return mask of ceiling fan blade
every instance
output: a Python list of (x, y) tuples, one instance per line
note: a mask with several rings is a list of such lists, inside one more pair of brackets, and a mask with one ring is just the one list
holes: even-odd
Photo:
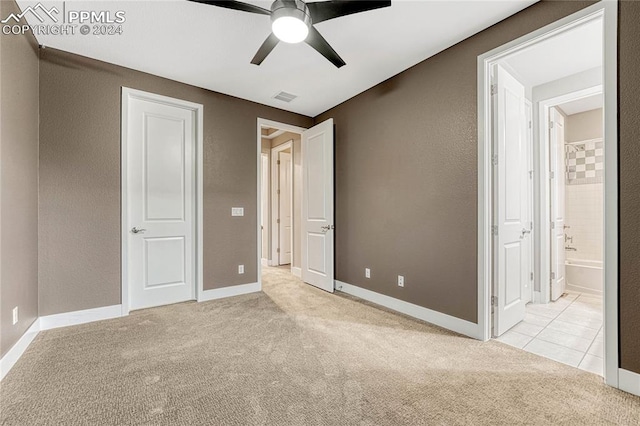
[(260, 14), (265, 15), (271, 15), (271, 11), (254, 5), (245, 3), (238, 1), (228, 1), (194, 0), (189, 0), (189, 1), (215, 6), (236, 10), (247, 12)]
[(271, 52), (279, 42), (279, 40), (272, 32), (263, 43), (251, 61), (251, 63), (256, 65), (260, 65), (264, 60)]
[(335, 1), (313, 2), (306, 3), (309, 9), (313, 25), (314, 24), (343, 16), (391, 6), (391, 1), (368, 1), (352, 0), (350, 1)]
[(308, 44), (321, 54), (338, 68), (342, 67), (346, 64), (333, 48), (329, 44), (317, 30), (311, 25), (309, 33), (305, 41)]

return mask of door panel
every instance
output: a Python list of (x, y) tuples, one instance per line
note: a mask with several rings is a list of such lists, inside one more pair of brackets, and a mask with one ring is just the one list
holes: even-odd
[(534, 189), (533, 172), (534, 168), (533, 157), (533, 128), (532, 105), (530, 101), (526, 100), (525, 105), (526, 135), (526, 149), (528, 173), (527, 180), (527, 203), (526, 218), (530, 232), (526, 237), (525, 247), (523, 247), (524, 253), (524, 266), (526, 269), (528, 278), (524, 281), (523, 298), (525, 304), (533, 301), (534, 267), (534, 238), (533, 223), (534, 217), (533, 213), (534, 203)]
[(333, 153), (334, 149), (333, 120), (330, 119), (304, 132), (302, 136), (302, 166), (303, 184), (302, 222), (302, 278), (305, 282), (330, 292), (334, 292), (334, 174)]
[(526, 299), (523, 294), (526, 282), (529, 278), (525, 260), (528, 254), (526, 248), (529, 236), (527, 188), (526, 117), (525, 112), (525, 87), (499, 65), (494, 68), (494, 77), (497, 90), (493, 97), (494, 121), (494, 221), (497, 233), (494, 237), (494, 335), (499, 336), (524, 319)]
[(290, 153), (283, 152), (279, 152), (279, 220), (279, 264), (282, 265), (290, 264), (292, 257), (292, 158)]
[(566, 285), (565, 274), (565, 260), (564, 237), (565, 215), (565, 141), (564, 116), (554, 108), (550, 108), (550, 151), (551, 179), (550, 183), (551, 191), (551, 217), (552, 221), (551, 238), (551, 299), (555, 301), (565, 292)]
[(122, 224), (128, 228), (128, 275), (131, 310), (190, 300), (195, 297), (195, 241), (194, 236), (195, 216), (195, 111), (143, 99), (131, 98), (128, 107), (127, 152), (127, 223)]
[(269, 228), (270, 224), (269, 220), (269, 199), (270, 195), (269, 164), (269, 155), (262, 153), (261, 156), (261, 170), (262, 174), (261, 189), (261, 232), (262, 236), (261, 257), (265, 263), (269, 258)]

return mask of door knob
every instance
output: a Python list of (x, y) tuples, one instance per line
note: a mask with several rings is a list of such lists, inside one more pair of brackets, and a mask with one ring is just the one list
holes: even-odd
[(142, 228), (133, 227), (131, 230), (132, 233), (136, 234), (141, 233), (143, 233), (147, 230)]
[(332, 229), (334, 229), (334, 226), (332, 225), (325, 225), (327, 226), (322, 226), (321, 229), (323, 233), (325, 233)]
[(521, 237), (519, 238), (523, 239), (524, 239), (524, 238), (526, 234), (530, 234), (531, 232), (531, 230), (526, 230), (528, 229), (523, 228), (521, 232), (522, 232)]

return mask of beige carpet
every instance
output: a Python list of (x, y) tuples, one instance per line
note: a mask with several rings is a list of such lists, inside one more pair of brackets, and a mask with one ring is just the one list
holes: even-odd
[(640, 399), (605, 386), (600, 377), (525, 352), (497, 342), (483, 343), (459, 336), (339, 294), (334, 296), (303, 284), (281, 269), (269, 269), (264, 275), (264, 292), (206, 303), (187, 303), (135, 312), (128, 317), (41, 333), (0, 385), (0, 425), (417, 425), (498, 424), (640, 425)]

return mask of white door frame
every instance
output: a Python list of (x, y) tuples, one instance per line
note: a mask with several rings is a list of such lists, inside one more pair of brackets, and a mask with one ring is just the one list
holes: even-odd
[(277, 128), (282, 130), (300, 134), (307, 129), (258, 117), (257, 120), (257, 127), (256, 131), (257, 135), (256, 157), (257, 171), (257, 218), (256, 222), (257, 244), (256, 260), (257, 262), (258, 280), (259, 290), (262, 291), (262, 279), (261, 256), (262, 236), (260, 220), (259, 221), (261, 206), (261, 185), (262, 181), (261, 164), (262, 142), (262, 127), (266, 127)]
[(550, 168), (550, 145), (549, 130), (550, 108), (563, 103), (584, 98), (597, 94), (603, 93), (603, 85), (597, 85), (592, 87), (544, 100), (539, 102), (539, 118), (538, 122), (540, 138), (539, 142), (540, 154), (536, 159), (535, 172), (540, 190), (540, 194), (538, 208), (541, 215), (538, 225), (540, 230), (535, 237), (539, 240), (540, 254), (540, 263), (539, 280), (540, 290), (538, 303), (549, 303), (551, 299), (550, 285), (551, 279), (551, 222), (550, 177), (548, 172)]
[[(292, 184), (293, 182), (293, 139), (278, 146), (271, 149), (271, 201), (271, 220), (270, 224), (271, 228), (271, 252), (272, 266), (279, 266), (279, 254), (278, 252), (280, 235), (279, 232), (279, 225), (277, 221), (279, 217), (279, 204), (273, 200), (278, 200), (279, 194), (277, 193), (276, 182), (279, 184), (279, 166), (277, 163), (279, 159), (278, 154), (284, 150), (289, 149), (292, 156), (291, 170)], [(292, 201), (291, 206), (292, 227), (291, 228), (292, 260), (291, 264), (293, 267), (294, 258), (293, 241), (293, 203)], [(293, 187), (291, 188), (291, 196), (293, 201)]]
[(125, 225), (128, 221), (128, 178), (127, 174), (128, 156), (128, 123), (129, 101), (135, 99), (153, 102), (194, 111), (195, 115), (194, 132), (196, 139), (194, 166), (196, 173), (194, 208), (195, 215), (194, 228), (195, 246), (194, 295), (199, 302), (203, 294), (203, 109), (203, 105), (130, 88), (122, 87), (121, 98), (121, 266), (121, 292), (122, 316), (129, 315), (130, 305), (130, 287), (128, 277), (129, 270), (128, 265), (128, 250), (129, 230)]
[(491, 65), (502, 58), (582, 24), (601, 18), (603, 22), (604, 52), (603, 65), (605, 142), (605, 166), (605, 251), (604, 268), (605, 272), (604, 295), (605, 363), (604, 373), (605, 383), (618, 388), (620, 370), (618, 358), (618, 292), (619, 282), (618, 259), (618, 214), (617, 97), (617, 26), (618, 0), (604, 0), (549, 25), (488, 52), (478, 57), (478, 264), (478, 338), (487, 341), (491, 336), (491, 305), (490, 301), (492, 272), (491, 231), (493, 213), (492, 209), (491, 122)]

